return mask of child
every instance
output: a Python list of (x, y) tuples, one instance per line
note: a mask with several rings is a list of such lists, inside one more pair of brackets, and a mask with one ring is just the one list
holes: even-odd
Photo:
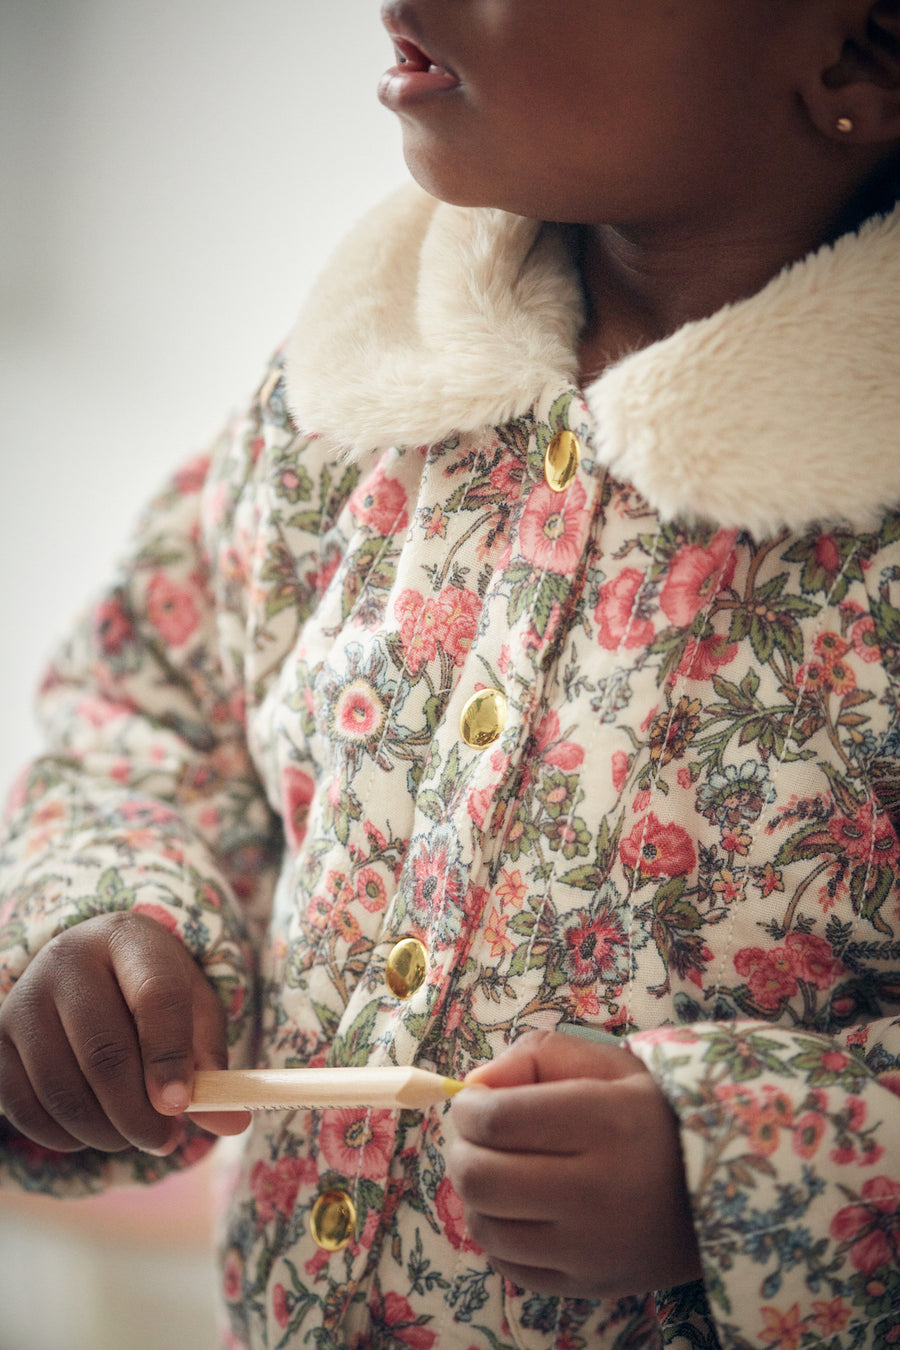
[(900, 660), (900, 308), (900, 3), (890, 0), (467, 0), (411, 0), (383, 10), (398, 56), (380, 96), (399, 116), (416, 189), (390, 200), (339, 250), (247, 415), (152, 504), (121, 576), (56, 662), (43, 693), (53, 748), (14, 793), (4, 849), (0, 1085), (4, 1180), (61, 1194), (160, 1177), (248, 1119), (184, 1123), (194, 1067), (232, 1064), (416, 1064), (476, 1080), (448, 1111), (304, 1110), (253, 1117), (222, 1244), (231, 1346), (428, 1347), (886, 1346), (897, 1342), (900, 1306), (900, 839), (895, 828)]

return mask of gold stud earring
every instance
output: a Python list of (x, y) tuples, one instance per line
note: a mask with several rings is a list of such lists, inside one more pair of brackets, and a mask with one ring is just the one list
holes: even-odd
[(843, 134), (851, 134), (854, 130), (854, 121), (848, 116), (842, 116), (837, 119), (836, 126), (837, 131)]

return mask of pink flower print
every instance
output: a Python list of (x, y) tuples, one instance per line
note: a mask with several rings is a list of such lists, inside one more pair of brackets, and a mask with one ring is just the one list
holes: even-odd
[(463, 900), (464, 880), (458, 861), (458, 847), (454, 839), (439, 826), (428, 838), (417, 840), (410, 852), (410, 865), (414, 886), (411, 907), (425, 929), (430, 928), (438, 935), (448, 937), (455, 926), (454, 912), (458, 913)]
[(519, 869), (504, 869), (501, 874), (502, 881), (494, 888), (503, 908), (508, 905), (514, 908), (520, 907), (528, 894), (528, 886)]
[(895, 867), (900, 856), (900, 845), (889, 816), (884, 812), (878, 811), (875, 803), (870, 799), (861, 806), (855, 817), (835, 816), (828, 823), (829, 834), (843, 854), (857, 862), (873, 868), (885, 866)]
[(334, 1109), (323, 1111), (319, 1139), (320, 1152), (330, 1167), (349, 1179), (363, 1178), (372, 1180), (385, 1178), (392, 1154), (394, 1139), (393, 1113), (388, 1110)]
[(555, 493), (543, 483), (532, 489), (522, 515), (519, 530), (519, 542), (523, 556), (540, 569), (570, 576), (575, 570), (582, 552), (584, 528), (587, 520), (586, 493), (582, 484), (577, 479), (564, 494)]
[(474, 639), (481, 610), (481, 601), (475, 591), (447, 585), (440, 593), (437, 603), (440, 610), (443, 626), (438, 639), (456, 665), (460, 666), (465, 662)]
[(664, 824), (651, 812), (636, 821), (631, 833), (620, 842), (620, 855), (624, 864), (650, 878), (672, 877), (691, 872), (696, 864), (695, 848), (687, 831), (675, 824)]
[(387, 476), (384, 465), (380, 463), (372, 475), (359, 484), (350, 497), (348, 504), (351, 513), (363, 524), (372, 528), (375, 533), (384, 536), (396, 534), (407, 528), (409, 520), (406, 508), (407, 494), (402, 484), (397, 480)]
[(437, 1333), (427, 1329), (416, 1316), (407, 1298), (390, 1290), (379, 1305), (373, 1307), (374, 1320), (381, 1325), (376, 1343), (394, 1347), (405, 1346), (412, 1350), (431, 1350), (437, 1341)]
[(829, 630), (819, 635), (815, 641), (814, 648), (815, 653), (827, 663), (841, 659), (849, 650), (848, 644), (844, 641), (838, 633)]
[(379, 735), (386, 717), (386, 709), (379, 694), (368, 681), (362, 678), (357, 678), (342, 686), (337, 693), (330, 712), (331, 730), (339, 740), (346, 741), (371, 742)]
[(878, 1080), (881, 1085), (896, 1095), (900, 1097), (900, 1071), (895, 1070), (891, 1070), (878, 1075)]
[(489, 787), (474, 789), (468, 793), (466, 801), (469, 815), (479, 829), (483, 829), (495, 797), (495, 790)]
[(244, 1261), (242, 1253), (237, 1247), (231, 1247), (225, 1255), (222, 1267), (222, 1278), (224, 1295), (228, 1302), (236, 1302), (241, 1298), (243, 1283)]
[(871, 616), (866, 616), (858, 621), (852, 628), (850, 634), (851, 645), (856, 655), (867, 664), (877, 662), (881, 659), (881, 654), (877, 639), (874, 622)]
[(150, 621), (167, 644), (178, 647), (188, 640), (198, 627), (200, 620), (193, 592), (187, 588), (179, 585), (163, 572), (157, 572), (150, 579), (147, 590), (147, 611)]
[(855, 1097), (848, 1097), (846, 1105), (848, 1114), (848, 1128), (853, 1131), (859, 1131), (864, 1125), (868, 1112), (866, 1103), (861, 1098)]
[(142, 914), (151, 918), (162, 927), (172, 934), (178, 931), (178, 921), (176, 915), (157, 903), (147, 901), (136, 903), (133, 907), (133, 912)]
[(511, 503), (517, 501), (521, 494), (524, 475), (524, 463), (509, 454), (495, 466), (490, 475), (492, 485), (503, 497), (507, 501)]
[(795, 683), (798, 689), (804, 694), (827, 693), (830, 688), (827, 665), (820, 661), (812, 661), (798, 666), (795, 676)]
[(739, 974), (745, 977), (750, 993), (761, 1008), (774, 1011), (787, 999), (797, 994), (798, 986), (793, 963), (787, 950), (781, 947), (769, 950), (758, 948), (744, 948), (734, 956), (734, 965)]
[(735, 853), (741, 856), (745, 856), (749, 850), (752, 840), (750, 833), (740, 825), (732, 825), (726, 824), (721, 830), (722, 845), (726, 852)]
[(598, 630), (598, 640), (601, 647), (609, 651), (632, 650), (648, 646), (654, 639), (654, 627), (650, 618), (642, 618), (636, 613), (635, 605), (644, 583), (644, 575), (636, 569), (625, 569), (601, 587), (594, 615)]
[(842, 963), (835, 958), (830, 944), (824, 939), (814, 934), (799, 932), (792, 932), (786, 937), (785, 944), (793, 971), (797, 978), (822, 990), (829, 990), (844, 971)]
[(338, 550), (334, 549), (328, 553), (322, 562), (320, 567), (311, 569), (305, 573), (304, 581), (316, 595), (324, 595), (331, 581), (338, 569), (341, 560), (341, 556)]
[(593, 917), (588, 910), (576, 911), (569, 916), (563, 931), (564, 944), (562, 967), (570, 983), (576, 986), (585, 986), (613, 980), (617, 972), (618, 961), (627, 945), (627, 940), (618, 920), (606, 907)]
[(718, 532), (708, 546), (685, 545), (674, 557), (660, 595), (660, 606), (672, 624), (679, 627), (688, 627), (717, 591), (727, 588), (733, 579), (736, 563), (734, 548), (736, 531), (724, 530)]
[(774, 1306), (760, 1308), (765, 1323), (759, 1333), (759, 1337), (767, 1349), (778, 1350), (797, 1350), (806, 1325), (800, 1315), (799, 1305), (795, 1303), (784, 1315)]
[(134, 704), (120, 702), (94, 695), (89, 695), (79, 701), (76, 708), (76, 715), (83, 722), (97, 728), (105, 726), (111, 722), (131, 715), (134, 710)]
[(768, 861), (763, 868), (752, 869), (754, 882), (759, 888), (763, 896), (768, 896), (774, 892), (782, 892), (784, 889), (782, 873), (776, 870)]
[(829, 1301), (821, 1300), (812, 1302), (813, 1319), (817, 1329), (824, 1338), (830, 1338), (845, 1329), (848, 1323), (853, 1309), (840, 1296)]
[(900, 1258), (900, 1182), (885, 1176), (878, 1176), (867, 1181), (862, 1188), (860, 1202), (840, 1209), (832, 1220), (830, 1227), (831, 1236), (841, 1243), (850, 1243), (849, 1252), (851, 1262), (856, 1269), (869, 1276), (884, 1265), (895, 1266)]
[(624, 751), (619, 750), (614, 752), (611, 758), (611, 769), (613, 786), (617, 794), (622, 792), (627, 779), (628, 765), (628, 757)]
[(437, 1213), (447, 1238), (454, 1250), (461, 1252), (481, 1253), (481, 1249), (469, 1236), (465, 1226), (462, 1201), (450, 1182), (449, 1178), (445, 1177), (438, 1186), (435, 1196), (435, 1202)]
[[(729, 642), (726, 636), (718, 634), (712, 634), (698, 641), (691, 638), (687, 644), (676, 674), (696, 681), (708, 681), (722, 667), (730, 663), (735, 657), (738, 651), (738, 644)], [(671, 678), (674, 683), (675, 675)]]
[(372, 867), (366, 867), (359, 872), (356, 879), (356, 894), (361, 905), (370, 913), (380, 913), (385, 909), (387, 902), (387, 888), (385, 882), (377, 871)]
[(796, 1120), (793, 1131), (792, 1142), (795, 1152), (802, 1158), (807, 1160), (813, 1157), (817, 1151), (826, 1127), (826, 1120), (822, 1115), (815, 1112), (808, 1112)]
[(712, 884), (712, 890), (722, 902), (727, 905), (740, 898), (742, 893), (742, 884), (739, 878), (729, 869), (722, 869), (716, 874)]
[(255, 1163), (250, 1175), (250, 1187), (255, 1205), (258, 1225), (262, 1226), (272, 1221), (277, 1214), (289, 1219), (295, 1206), (301, 1184), (313, 1184), (317, 1179), (317, 1169), (314, 1159), (304, 1158), (281, 1157), (273, 1167), (260, 1160)]
[(290, 1314), (285, 1287), (280, 1282), (274, 1286), (272, 1296), (273, 1314), (278, 1325), (283, 1329), (287, 1327), (290, 1318)]
[(210, 456), (206, 454), (199, 454), (185, 464), (175, 475), (173, 484), (177, 493), (183, 496), (194, 494), (200, 491), (204, 485), (210, 466)]
[(856, 687), (856, 677), (852, 667), (842, 660), (834, 660), (826, 664), (826, 677), (829, 688), (840, 698), (852, 692)]
[(430, 596), (426, 599), (421, 593), (411, 588), (403, 591), (395, 602), (394, 613), (400, 624), (400, 634), (409, 669), (413, 675), (417, 675), (425, 664), (435, 660), (439, 643), (443, 640), (445, 625), (444, 612), (437, 598)]
[(106, 657), (113, 657), (120, 654), (124, 647), (133, 641), (135, 636), (134, 628), (131, 618), (118, 598), (112, 598), (99, 604), (93, 612), (93, 627), (96, 643), (101, 653)]
[(438, 504), (430, 508), (420, 508), (417, 514), (419, 520), (424, 529), (426, 540), (436, 537), (445, 538), (448, 519)]
[(817, 539), (815, 547), (815, 555), (817, 563), (829, 575), (836, 576), (841, 567), (841, 558), (839, 548), (833, 536), (829, 534), (823, 534)]
[(295, 852), (299, 849), (305, 836), (309, 808), (315, 792), (315, 783), (310, 775), (294, 766), (287, 766), (282, 770), (280, 786), (281, 790), (281, 804), (286, 840), (289, 848)]
[(536, 751), (544, 762), (567, 773), (574, 772), (582, 764), (584, 757), (584, 749), (576, 743), (562, 739), (559, 717), (555, 711), (549, 711), (536, 728), (534, 735)]
[(752, 1107), (742, 1113), (743, 1121), (751, 1151), (758, 1156), (767, 1157), (776, 1152), (780, 1141), (780, 1128), (781, 1122), (776, 1112), (767, 1104), (754, 1103)]
[(494, 906), (489, 915), (486, 923), (484, 933), (485, 939), (490, 947), (492, 958), (497, 959), (515, 950), (516, 944), (514, 939), (510, 937), (507, 931), (508, 916), (503, 915), (502, 910)]

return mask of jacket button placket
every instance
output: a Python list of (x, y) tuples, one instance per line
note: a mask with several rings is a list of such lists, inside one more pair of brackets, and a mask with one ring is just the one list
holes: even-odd
[(544, 478), (548, 487), (557, 494), (566, 492), (576, 477), (581, 458), (581, 447), (579, 439), (572, 431), (566, 429), (555, 434), (547, 445), (544, 458)]
[(486, 749), (498, 739), (504, 730), (508, 714), (508, 699), (502, 690), (492, 687), (476, 691), (466, 702), (461, 711), (459, 721), (460, 735), (465, 744), (474, 749)]
[(426, 980), (429, 959), (427, 948), (418, 938), (407, 937), (397, 942), (388, 955), (385, 968), (385, 981), (392, 995), (402, 1001), (409, 1001)]
[(354, 1235), (356, 1227), (356, 1211), (352, 1199), (346, 1191), (336, 1189), (323, 1191), (314, 1203), (310, 1216), (310, 1230), (314, 1241), (320, 1249), (333, 1253), (343, 1249)]

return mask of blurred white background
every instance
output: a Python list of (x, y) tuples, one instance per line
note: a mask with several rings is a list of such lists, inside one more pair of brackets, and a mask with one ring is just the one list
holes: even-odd
[(0, 780), (5, 784), (37, 743), (30, 716), (32, 691), (46, 654), (74, 611), (102, 581), (138, 509), (171, 466), (206, 444), (228, 414), (251, 393), (271, 351), (287, 332), (308, 285), (347, 226), (405, 176), (397, 127), (374, 96), (378, 76), (393, 58), (372, 0), (40, 0), (2, 0), (0, 7), (0, 511)]
[[(341, 234), (359, 215), (405, 177), (397, 128), (374, 97), (377, 77), (393, 58), (372, 0), (0, 0), (0, 711), (0, 795), (39, 743), (31, 712), (33, 690), (53, 644), (106, 575), (142, 503), (170, 469), (210, 439), (227, 415), (250, 395), (270, 351), (288, 331), (303, 294)], [(92, 1211), (73, 1240), (71, 1215), (0, 1205), (0, 1350), (161, 1350), (212, 1345), (203, 1218), (182, 1211), (206, 1204), (202, 1183), (173, 1198), (173, 1217), (142, 1219), (136, 1210)]]

